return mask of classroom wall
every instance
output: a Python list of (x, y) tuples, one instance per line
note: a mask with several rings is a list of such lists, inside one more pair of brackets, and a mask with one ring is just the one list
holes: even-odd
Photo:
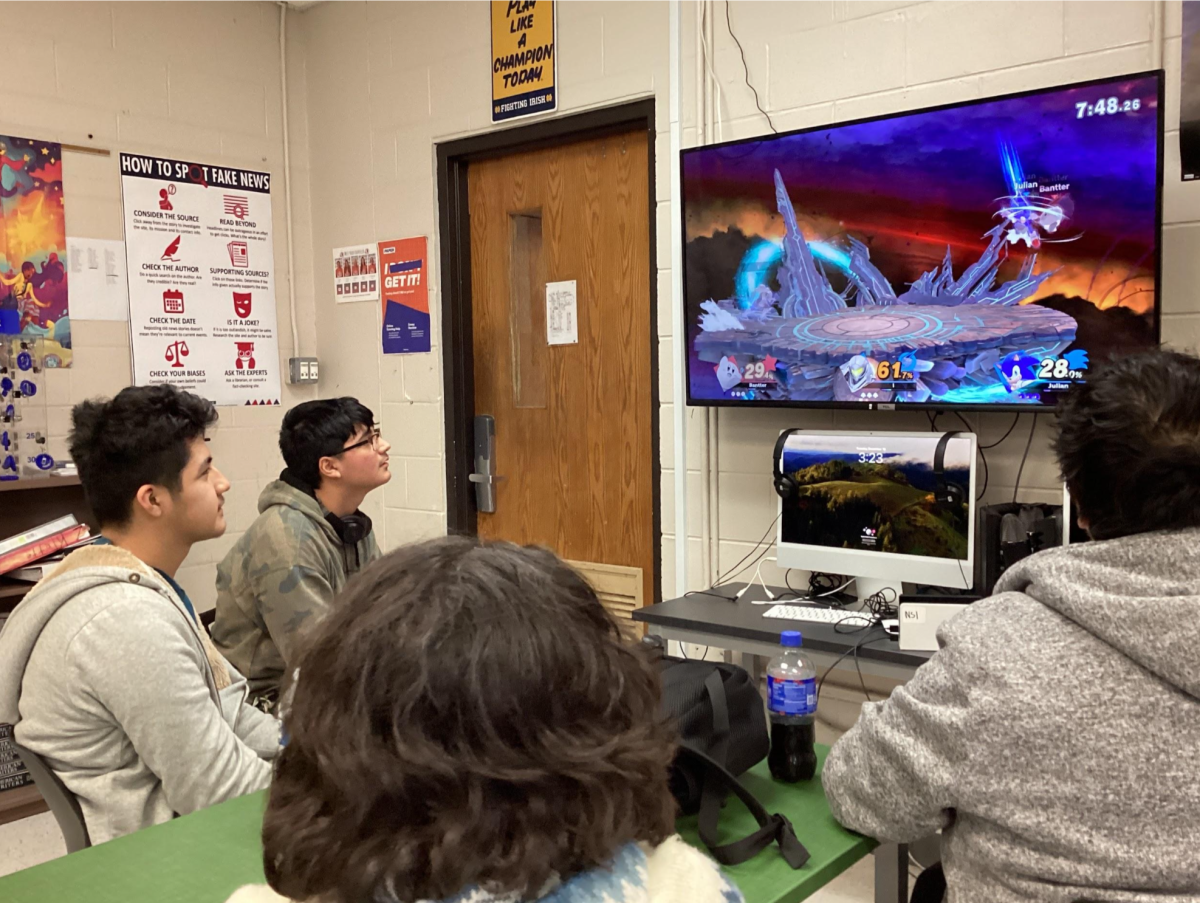
[[(389, 545), (445, 531), (445, 510), (439, 334), (440, 310), (434, 144), (489, 129), (488, 8), (478, 3), (323, 3), (301, 14), (312, 160), (329, 160), (340, 177), (312, 171), (312, 219), (317, 317), (325, 378), (320, 391), (353, 391), (378, 408), (393, 448), (394, 477), (382, 500)], [(825, 2), (777, 3), (740, 0), (728, 8), (755, 86), (780, 131), (1151, 68), (1153, 3), (1145, 2)], [(669, 200), (668, 7), (664, 2), (568, 2), (559, 3), (560, 114), (652, 95), (656, 99), (660, 372), (664, 596), (674, 593), (674, 504)], [(769, 477), (773, 437), (784, 427), (927, 429), (924, 413), (705, 411), (688, 409), (690, 587), (701, 587), (751, 549), (775, 516)], [(378, 349), (378, 306), (334, 303), (328, 252), (335, 246), (421, 234), (429, 235), (435, 349), (431, 355), (384, 357)], [(1194, 350), (1200, 343), (1200, 299), (1193, 287), (1200, 265), (1200, 186), (1180, 184), (1177, 146), (1181, 6), (1165, 4), (1165, 63), (1168, 70), (1163, 323), (1167, 342)], [(726, 28), (724, 3), (706, 5), (715, 20), (712, 65), (722, 93), (719, 125), (709, 124), (708, 139), (746, 137), (768, 131), (745, 83), (740, 55)], [(1061, 493), (1048, 447), (1054, 419), (1042, 416), (1021, 479), (1022, 499), (1052, 501)], [(988, 502), (1010, 500), (1032, 418), (1026, 416), (1005, 444), (988, 452)], [(684, 146), (701, 141), (695, 47), (700, 4), (684, 3)], [(1012, 415), (969, 416), (984, 445), (1001, 437)], [(715, 515), (706, 521), (720, 542), (706, 544), (705, 492), (715, 492)], [(772, 582), (783, 579), (769, 564), (763, 570)]]
[[(0, 132), (109, 149), (111, 157), (64, 152), (65, 207), (68, 236), (110, 239), (123, 238), (118, 152), (124, 150), (268, 171), (274, 175), (273, 214), (280, 357), (285, 366), (291, 350), (283, 180), (278, 6), (259, 2), (204, 3), (6, 2), (2, 11), (4, 31), (13, 37), (0, 91)], [(277, 447), (278, 422), (285, 408), (315, 395), (313, 388), (297, 391), (285, 385), (280, 408), (224, 408), (212, 444), (217, 464), (233, 484), (225, 508), (229, 529), (224, 537), (195, 547), (178, 576), (200, 610), (214, 605), (215, 563), (255, 517), (257, 493), (283, 466)], [(50, 444), (56, 456), (64, 456), (72, 405), (87, 398), (112, 395), (131, 383), (128, 323), (72, 320), (74, 360), (72, 368), (47, 372)], [(295, 206), (308, 204), (303, 81), (293, 88), (292, 138)], [(306, 266), (296, 288), (301, 347), (315, 349), (311, 284)], [(298, 260), (310, 256), (308, 231), (296, 232)]]

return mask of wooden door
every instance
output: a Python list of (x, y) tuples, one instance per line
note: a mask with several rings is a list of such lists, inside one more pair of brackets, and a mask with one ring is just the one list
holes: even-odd
[[(614, 611), (653, 602), (656, 549), (651, 348), (649, 156), (645, 129), (471, 163), (468, 171), (475, 412), (495, 417), (497, 491), (495, 512), (478, 514), (479, 536), (549, 547), (588, 575)], [(547, 333), (546, 284), (571, 281), (576, 285), (578, 343), (549, 345)]]

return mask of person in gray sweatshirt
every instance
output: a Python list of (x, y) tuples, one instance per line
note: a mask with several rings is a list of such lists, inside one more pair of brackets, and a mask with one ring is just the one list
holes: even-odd
[(100, 541), (71, 553), (54, 574), (37, 585), (14, 610), (0, 635), (0, 721), (14, 724), (17, 742), (43, 758), (80, 802), (91, 842), (98, 843), (267, 786), (280, 741), (279, 721), (248, 704), (246, 680), (216, 651), (174, 575), (193, 544), (224, 533), (223, 499), (230, 485), (214, 465), (204, 435), (217, 419), (215, 406), (196, 396), (165, 385), (125, 389), (110, 401), (87, 401), (75, 407), (70, 447), (87, 500), (103, 533)]
[(1186, 354), (1157, 351), (1128, 356), (1107, 366), (1059, 402), (1056, 457), (1091, 542), (1043, 551), (1008, 569), (989, 598), (975, 603), (940, 629), (940, 651), (885, 702), (867, 704), (857, 724), (834, 745), (822, 776), (833, 814), (846, 827), (887, 842), (911, 842), (941, 830), (946, 899), (955, 903), (1023, 901), (1103, 901), (1177, 903), (1200, 901), (1200, 360)]

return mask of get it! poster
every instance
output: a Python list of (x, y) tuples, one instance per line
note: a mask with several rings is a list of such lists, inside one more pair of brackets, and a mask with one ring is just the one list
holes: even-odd
[(431, 348), (430, 320), (427, 285), (427, 240), (423, 236), (379, 243), (379, 251), (382, 275), (382, 345), (384, 354), (428, 352)]
[(0, 328), (0, 332), (42, 340), (45, 366), (70, 366), (71, 348), (66, 262), (66, 240), (63, 194), (61, 146), (54, 142), (0, 135)]

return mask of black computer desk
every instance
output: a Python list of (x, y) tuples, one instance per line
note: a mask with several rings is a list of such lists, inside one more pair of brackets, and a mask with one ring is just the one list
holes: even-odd
[[(846, 652), (841, 664), (854, 668), (856, 656), (862, 672), (904, 681), (933, 654), (928, 652), (901, 651), (896, 640), (887, 636), (881, 628), (854, 631), (854, 625), (848, 623), (837, 627), (821, 623), (766, 618), (762, 615), (771, 605), (752, 603), (768, 599), (762, 584), (755, 584), (737, 601), (704, 593), (694, 593), (637, 610), (633, 614), (634, 620), (647, 624), (648, 632), (664, 639), (710, 646), (742, 654), (744, 666), (758, 676), (764, 659), (779, 654), (780, 632), (799, 629), (803, 636), (803, 649), (818, 668), (828, 667)], [(787, 589), (771, 587), (772, 592), (789, 604), (798, 604)], [(746, 584), (731, 584), (713, 592), (731, 595)], [(850, 652), (861, 642), (857, 652)]]

